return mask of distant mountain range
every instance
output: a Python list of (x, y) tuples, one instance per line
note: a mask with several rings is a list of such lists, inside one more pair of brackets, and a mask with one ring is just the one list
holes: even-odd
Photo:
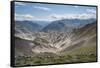
[(63, 20), (51, 21), (53, 22), (41, 21), (15, 21), (15, 29), (16, 33), (29, 33), (42, 31), (41, 32), (55, 31), (59, 31), (66, 32), (71, 31), (75, 28), (79, 28), (85, 25), (93, 22), (97, 20), (93, 19), (89, 19), (85, 20), (77, 19), (61, 19)]
[(34, 23), (38, 23), (37, 24), (42, 26), (43, 27), (48, 26), (46, 25), (50, 24), (50, 21), (33, 21)]
[(51, 31), (61, 31), (64, 32), (62, 31), (66, 32), (71, 31), (75, 28), (79, 28), (85, 25), (93, 22), (97, 20), (93, 19), (89, 19), (85, 20), (77, 19), (61, 19), (63, 20), (59, 20), (51, 22), (51, 23), (42, 29), (42, 31), (46, 31), (44, 32)]
[(15, 21), (15, 32), (18, 33), (24, 33), (35, 32), (39, 31), (42, 27), (42, 26), (34, 22), (30, 21)]

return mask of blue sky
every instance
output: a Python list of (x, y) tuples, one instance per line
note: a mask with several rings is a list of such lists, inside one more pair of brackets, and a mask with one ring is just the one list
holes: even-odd
[(19, 2), (15, 2), (15, 19), (18, 20), (36, 20), (41, 21), (39, 20), (46, 21), (52, 21), (62, 19), (83, 19), (96, 18), (96, 7), (82, 6), (78, 6), (66, 5), (62, 5), (48, 4), (33, 3)]

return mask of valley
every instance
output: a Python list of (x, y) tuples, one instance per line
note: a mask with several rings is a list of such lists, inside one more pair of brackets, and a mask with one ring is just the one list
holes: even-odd
[(74, 29), (70, 31), (65, 32), (63, 31), (58, 32), (60, 31), (58, 31), (50, 30), (46, 32), (45, 31), (35, 32), (27, 33), (23, 33), (15, 34), (15, 61), (16, 59), (15, 64), (16, 66), (25, 65), (30, 65), (47, 64), (51, 64), (58, 63), (56, 64), (63, 63), (68, 63), (81, 62), (85, 62), (96, 61), (96, 44), (97, 46), (96, 41), (96, 23), (94, 22), (90, 24), (87, 24), (84, 26), (80, 28)]

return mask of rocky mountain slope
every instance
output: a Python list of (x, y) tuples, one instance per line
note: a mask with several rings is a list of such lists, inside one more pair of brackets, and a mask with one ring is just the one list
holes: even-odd
[(94, 22), (89, 24), (88, 24), (80, 28), (74, 29), (74, 31), (68, 32), (51, 32), (53, 31), (49, 32), (36, 32), (32, 33), (31, 38), (33, 39), (21, 38), (15, 37), (15, 49), (16, 47), (15, 53), (16, 51), (16, 56), (33, 56), (34, 54), (41, 53), (49, 52), (57, 54), (70, 51), (74, 50), (78, 48), (82, 48), (87, 46), (90, 47), (93, 45), (94, 46), (96, 46), (96, 22)]

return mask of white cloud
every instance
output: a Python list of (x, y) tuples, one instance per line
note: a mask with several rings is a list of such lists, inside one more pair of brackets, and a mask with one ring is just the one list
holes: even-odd
[(47, 16), (39, 17), (35, 17), (29, 14), (15, 14), (15, 20), (29, 20), (34, 21), (32, 20), (43, 21), (53, 21), (63, 19), (87, 19), (96, 18), (96, 14), (90, 13), (84, 13), (80, 14), (51, 14)]
[(67, 17), (64, 15), (54, 14), (52, 14), (47, 17), (52, 20), (57, 20), (62, 19)]
[(32, 15), (28, 14), (15, 14), (15, 20), (33, 20), (34, 18)]
[(25, 3), (19, 2), (15, 2), (15, 5), (24, 6), (25, 6)]
[(95, 15), (96, 11), (97, 10), (91, 9), (86, 9), (86, 11), (90, 13), (94, 13)]
[(55, 14), (49, 15), (48, 19), (54, 20), (65, 19), (87, 19), (96, 18), (96, 14), (90, 13), (84, 13), (80, 14), (62, 14), (64, 15)]
[(36, 6), (33, 7), (40, 10), (49, 11), (51, 11), (51, 9), (46, 7)]
[(90, 13), (85, 13), (81, 14), (77, 17), (80, 19), (85, 19), (96, 18), (96, 14)]

